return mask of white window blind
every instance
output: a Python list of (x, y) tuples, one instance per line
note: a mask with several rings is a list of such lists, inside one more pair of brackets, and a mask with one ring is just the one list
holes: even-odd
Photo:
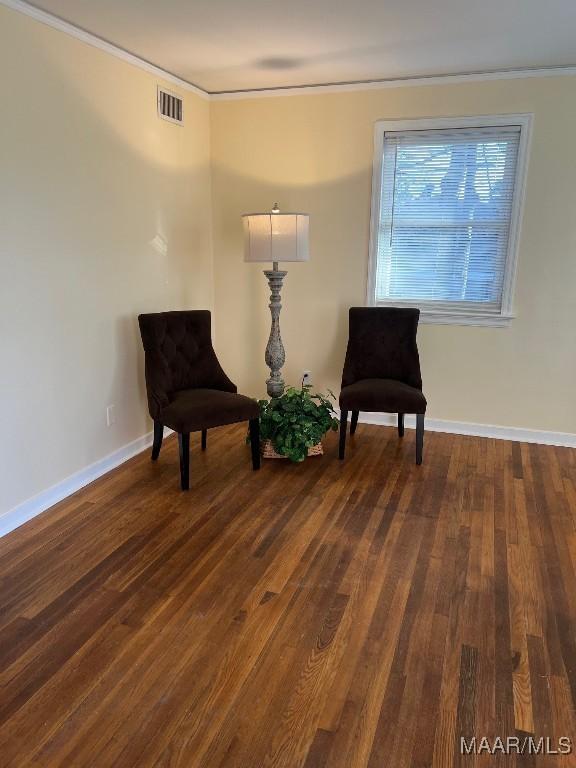
[(482, 127), (457, 127), (415, 130), (383, 130), (381, 168), (377, 227), (372, 279), (373, 303), (417, 305), (423, 310), (480, 315), (500, 315), (503, 310), (503, 294), (511, 272), (509, 263), (512, 220), (517, 212), (516, 199), (521, 125), (497, 125)]

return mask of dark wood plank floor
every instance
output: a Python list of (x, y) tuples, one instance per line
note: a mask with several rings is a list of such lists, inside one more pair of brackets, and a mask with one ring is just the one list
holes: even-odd
[(548, 736), (552, 747), (562, 735), (576, 741), (576, 450), (428, 433), (424, 466), (414, 466), (414, 432), (399, 441), (393, 429), (361, 425), (349, 444), (347, 461), (337, 462), (335, 435), (328, 438), (325, 455), (298, 466), (271, 460), (253, 474), (242, 426), (210, 431), (207, 453), (199, 452), (199, 435), (193, 443), (191, 492), (179, 492), (176, 442), (168, 439), (156, 465), (143, 454), (0, 541), (0, 766), (243, 768), (282, 766), (286, 768), (449, 768), (463, 765), (574, 766), (575, 756), (460, 756), (460, 737)]

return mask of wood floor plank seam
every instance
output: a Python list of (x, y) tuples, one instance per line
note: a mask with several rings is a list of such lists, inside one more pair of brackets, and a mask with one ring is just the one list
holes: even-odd
[(167, 438), (158, 463), (141, 454), (0, 540), (0, 768), (149, 768), (454, 768), (458, 766), (574, 768), (576, 756), (463, 756), (460, 738), (549, 738), (553, 747), (563, 735), (576, 746), (576, 449), (436, 433), (427, 434), (424, 465), (415, 467), (413, 434), (399, 440), (395, 429), (362, 424), (348, 442), (345, 462), (337, 459), (337, 435), (327, 435), (324, 456), (296, 465), (265, 460), (259, 473), (252, 473), (242, 425), (211, 430), (206, 453), (193, 443), (191, 490), (184, 494), (177, 488), (177, 440)]

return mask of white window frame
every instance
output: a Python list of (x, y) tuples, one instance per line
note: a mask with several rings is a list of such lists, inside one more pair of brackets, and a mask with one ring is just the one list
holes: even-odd
[(507, 327), (514, 317), (513, 303), (517, 269), (519, 243), (525, 195), (528, 160), (533, 118), (533, 114), (504, 114), (500, 115), (465, 117), (411, 119), (407, 120), (380, 120), (375, 123), (369, 258), (367, 282), (367, 306), (420, 306), (418, 301), (393, 301), (377, 302), (375, 297), (379, 220), (381, 204), (384, 137), (386, 132), (398, 131), (519, 126), (520, 134), (504, 277), (503, 281), (501, 310), (492, 314), (476, 312), (468, 305), (461, 310), (455, 310), (451, 301), (451, 309), (441, 307), (442, 303), (438, 301), (438, 308), (422, 307), (421, 320), (426, 323)]

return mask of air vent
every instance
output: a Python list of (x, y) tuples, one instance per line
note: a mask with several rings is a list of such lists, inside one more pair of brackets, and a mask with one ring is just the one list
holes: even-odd
[(161, 118), (177, 124), (183, 124), (183, 103), (180, 97), (159, 87), (158, 90), (158, 113)]

